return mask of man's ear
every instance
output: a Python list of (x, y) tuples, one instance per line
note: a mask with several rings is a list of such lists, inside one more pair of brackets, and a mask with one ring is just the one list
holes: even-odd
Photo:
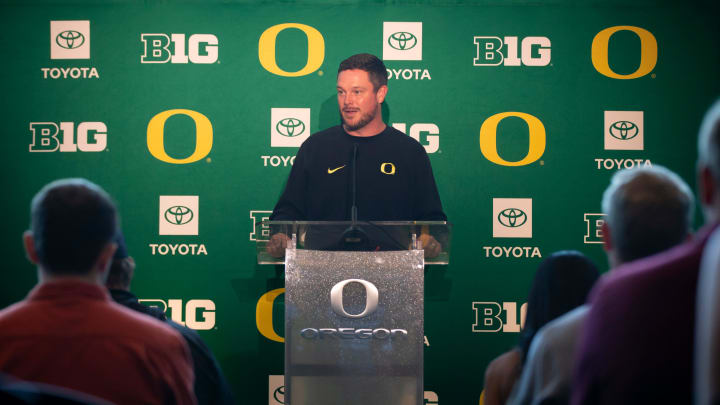
[(30, 262), (36, 265), (38, 264), (39, 260), (35, 247), (35, 243), (34, 239), (33, 234), (30, 230), (26, 230), (23, 234), (23, 242), (27, 257)]
[(699, 170), (698, 177), (699, 195), (701, 204), (704, 206), (708, 206), (712, 205), (715, 198), (716, 188), (715, 180), (709, 167), (708, 166), (704, 166)]
[(606, 252), (612, 251), (613, 247), (613, 246), (610, 229), (606, 221), (603, 221), (601, 228), (603, 243), (603, 247)]
[(128, 257), (126, 260), (127, 260), (129, 267), (128, 271), (130, 280), (132, 280), (134, 276), (134, 271), (136, 267), (136, 265), (133, 257), (129, 256)]
[(381, 85), (377, 91), (376, 94), (376, 99), (378, 103), (382, 103), (387, 95), (388, 89), (386, 85)]

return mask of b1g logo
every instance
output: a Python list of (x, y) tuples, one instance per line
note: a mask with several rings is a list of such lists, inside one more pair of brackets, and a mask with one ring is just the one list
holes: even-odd
[(78, 124), (75, 138), (74, 122), (61, 122), (58, 124), (51, 122), (34, 122), (30, 124), (30, 131), (32, 135), (32, 142), (29, 147), (29, 152), (52, 152), (56, 151), (65, 152), (75, 152), (79, 150), (83, 152), (96, 152), (105, 151), (107, 144), (107, 128), (105, 124), (101, 122), (83, 122)]
[(139, 302), (145, 305), (156, 307), (166, 313), (170, 319), (191, 329), (198, 330), (209, 330), (214, 328), (216, 323), (215, 303), (211, 300), (207, 299), (195, 299), (189, 300), (183, 305), (182, 299), (170, 299), (166, 300), (158, 299), (140, 299)]
[(500, 65), (509, 66), (546, 66), (550, 64), (551, 60), (551, 42), (547, 37), (533, 36), (523, 38), (520, 44), (520, 52), (518, 55), (518, 37), (514, 36), (507, 36), (503, 38), (492, 36), (476, 36), (473, 38), (476, 49), (476, 55), (473, 61), (473, 66), (496, 66)]
[[(161, 161), (174, 164), (184, 164), (196, 162), (204, 158), (210, 153), (213, 143), (213, 131), (212, 124), (206, 116), (198, 112), (185, 109), (172, 109), (160, 113), (156, 115), (149, 121), (147, 129), (147, 147), (152, 156)], [(166, 153), (164, 143), (164, 134), (165, 124), (168, 119), (177, 115), (184, 115), (189, 117), (195, 122), (196, 138), (195, 150), (191, 155), (185, 158), (173, 158)]]
[(264, 225), (260, 228), (257, 227), (263, 221), (268, 221), (273, 211), (261, 211), (251, 210), (250, 213), (250, 217), (252, 220), (252, 231), (250, 234), (250, 241), (269, 241), (270, 233), (270, 229), (268, 225)]
[[(657, 41), (653, 34), (642, 28), (631, 26), (613, 26), (605, 29), (601, 31), (593, 38), (591, 52), (592, 64), (597, 71), (605, 76), (616, 79), (635, 79), (649, 74), (656, 67), (658, 50)], [(609, 48), (610, 38), (619, 31), (628, 31), (632, 32), (638, 36), (640, 40), (640, 62), (638, 67), (635, 72), (628, 74), (617, 74), (609, 65)]]
[(199, 210), (199, 196), (159, 196), (159, 235), (198, 235), (199, 220), (198, 216)]
[(493, 238), (532, 238), (532, 198), (493, 198)]
[(383, 60), (422, 60), (422, 22), (383, 22)]
[(77, 21), (50, 21), (50, 59), (90, 59), (90, 20), (79, 20)]
[(393, 123), (392, 127), (408, 135), (416, 140), (423, 145), (427, 153), (429, 154), (438, 152), (439, 148), (439, 129), (437, 125), (430, 123), (421, 123), (411, 124), (409, 133), (407, 132), (407, 123)]
[(584, 238), (584, 244), (602, 244), (603, 242), (602, 226), (603, 226), (605, 219), (605, 215), (601, 213), (584, 213), (584, 220), (586, 224), (586, 232)]
[[(494, 332), (513, 333), (518, 333), (524, 327), (527, 309), (527, 303), (523, 303), (520, 308), (520, 322), (518, 322), (517, 302), (505, 302), (501, 303), (493, 302), (473, 302), (472, 307), (475, 317), (475, 321), (472, 326), (472, 332)], [(504, 313), (505, 319), (500, 318)]]
[(604, 116), (604, 150), (644, 150), (643, 116), (643, 111), (605, 111)]
[(165, 34), (159, 33), (157, 34), (141, 34), (141, 40), (144, 45), (144, 52), (141, 58), (141, 63), (173, 63), (186, 64), (189, 62), (196, 64), (209, 64), (217, 62), (218, 58), (218, 40), (216, 36), (212, 34), (191, 34), (187, 40), (187, 53), (186, 50), (186, 35), (173, 33), (169, 36)]
[[(304, 24), (292, 23), (283, 23), (271, 27), (265, 30), (260, 37), (258, 45), (258, 56), (261, 66), (269, 72), (279, 76), (292, 77), (296, 77), (308, 75), (316, 71), (321, 67), (324, 60), (325, 52), (325, 48), (324, 39), (321, 33), (313, 27)], [(288, 29), (296, 29), (302, 31), (307, 39), (307, 59), (304, 67), (296, 71), (286, 71), (278, 66), (276, 56), (276, 43), (279, 33)]]
[[(545, 127), (539, 119), (529, 114), (518, 112), (506, 112), (493, 115), (484, 121), (480, 129), (479, 140), (481, 153), (490, 161), (496, 164), (506, 166), (523, 166), (528, 165), (540, 159), (544, 153), (546, 142), (546, 134)], [(497, 146), (497, 130), (501, 121), (510, 117), (520, 118), (526, 122), (529, 132), (528, 153), (524, 158), (517, 161), (508, 161), (502, 158), (499, 154)]]
[(310, 136), (310, 108), (271, 108), (271, 147), (300, 147), (303, 142)]

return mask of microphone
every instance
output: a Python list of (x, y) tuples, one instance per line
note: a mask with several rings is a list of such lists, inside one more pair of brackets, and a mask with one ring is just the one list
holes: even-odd
[(357, 170), (356, 167), (357, 159), (358, 145), (356, 142), (353, 149), (352, 170), (352, 196), (351, 219), (351, 225), (343, 232), (342, 239), (347, 248), (363, 249), (366, 246), (368, 239), (366, 232), (361, 228), (357, 226), (357, 216), (356, 193), (357, 189), (356, 180), (356, 174)]

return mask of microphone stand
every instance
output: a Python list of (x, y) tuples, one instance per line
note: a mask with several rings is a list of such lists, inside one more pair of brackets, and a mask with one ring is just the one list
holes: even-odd
[(364, 250), (367, 245), (368, 237), (366, 233), (362, 228), (358, 227), (356, 197), (356, 173), (357, 153), (358, 145), (354, 143), (352, 165), (352, 197), (351, 220), (351, 225), (343, 232), (342, 239), (346, 248), (353, 250)]

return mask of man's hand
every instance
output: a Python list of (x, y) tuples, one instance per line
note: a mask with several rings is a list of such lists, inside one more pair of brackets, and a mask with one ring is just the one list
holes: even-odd
[(272, 256), (278, 258), (283, 257), (289, 241), (291, 240), (288, 236), (282, 233), (275, 233), (270, 239), (266, 246), (266, 251)]
[(422, 248), (424, 249), (424, 254), (426, 258), (433, 258), (438, 256), (442, 250), (442, 246), (432, 235), (428, 234), (421, 234), (419, 238), (422, 244)]

